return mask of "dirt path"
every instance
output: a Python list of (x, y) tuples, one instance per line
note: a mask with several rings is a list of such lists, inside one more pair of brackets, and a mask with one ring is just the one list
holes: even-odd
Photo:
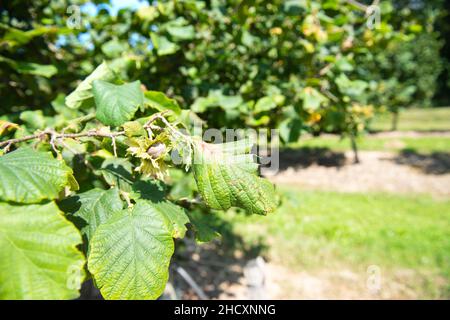
[(339, 161), (329, 161), (334, 155), (324, 155), (329, 160), (321, 164), (320, 160), (297, 165), (294, 158), (303, 156), (299, 154), (291, 156), (281, 155), (280, 163), (283, 169), (274, 176), (267, 175), (273, 182), (279, 184), (289, 184), (299, 186), (303, 188), (340, 191), (345, 192), (360, 192), (377, 191), (410, 194), (415, 193), (427, 193), (437, 197), (450, 197), (450, 160), (447, 155), (443, 155), (439, 158), (421, 156), (414, 154), (397, 155), (393, 153), (365, 151), (360, 153), (361, 164), (351, 164), (352, 155), (350, 151), (334, 157), (341, 157)]
[[(381, 272), (376, 278), (365, 270), (358, 271), (346, 269), (329, 270), (331, 269), (296, 272), (277, 264), (267, 263), (264, 268), (265, 278), (265, 285), (260, 290), (260, 296), (255, 297), (252, 293), (252, 289), (248, 285), (248, 280), (244, 275), (235, 283), (223, 286), (224, 291), (218, 299), (336, 299), (359, 299), (363, 300), (370, 299), (423, 299), (427, 281), (431, 280), (429, 275), (418, 274), (415, 270), (398, 270), (394, 272)], [(444, 287), (445, 281), (434, 276), (432, 281), (436, 281)], [(432, 293), (434, 298), (440, 298), (440, 293)]]

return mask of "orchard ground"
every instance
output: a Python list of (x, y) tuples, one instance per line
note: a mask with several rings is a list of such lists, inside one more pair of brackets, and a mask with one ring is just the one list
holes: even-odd
[[(374, 298), (401, 299), (450, 298), (450, 108), (406, 111), (400, 115), (399, 132), (380, 132), (361, 138), (359, 142), (361, 163), (353, 165), (349, 142), (330, 135), (318, 138), (304, 138), (280, 154), (281, 171), (271, 178), (276, 184), (281, 195), (282, 205), (276, 213), (267, 217), (254, 216), (245, 217), (243, 213), (235, 212), (218, 213), (223, 234), (220, 244), (233, 249), (218, 252), (215, 243), (195, 246), (188, 253), (194, 259), (183, 265), (211, 298), (242, 298), (255, 297), (248, 285), (248, 266), (256, 256), (262, 256), (266, 262), (261, 267), (265, 282), (258, 297), (272, 299), (369, 299)], [(375, 120), (375, 127), (385, 129), (390, 121), (387, 117)], [(236, 234), (238, 240), (227, 244), (227, 233)], [(186, 289), (185, 297), (196, 298), (195, 294)]]

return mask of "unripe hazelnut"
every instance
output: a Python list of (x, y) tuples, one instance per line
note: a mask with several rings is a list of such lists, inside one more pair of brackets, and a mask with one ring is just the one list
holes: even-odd
[(160, 142), (157, 142), (148, 148), (147, 152), (153, 159), (157, 159), (159, 157), (166, 151), (166, 145)]

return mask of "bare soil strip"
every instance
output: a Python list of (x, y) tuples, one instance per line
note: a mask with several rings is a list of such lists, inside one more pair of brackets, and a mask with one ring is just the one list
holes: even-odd
[(415, 193), (426, 193), (440, 198), (450, 197), (450, 172), (447, 159), (422, 158), (415, 156), (400, 156), (396, 154), (387, 152), (364, 151), (360, 153), (360, 164), (351, 164), (352, 152), (345, 152), (343, 161), (323, 165), (309, 162), (307, 166), (297, 165), (289, 158), (290, 164), (284, 164), (281, 158), (282, 167), (287, 169), (278, 172), (275, 176), (268, 175), (272, 182), (279, 184), (286, 184), (293, 185), (308, 189), (328, 190), (344, 192), (387, 192), (408, 194)]

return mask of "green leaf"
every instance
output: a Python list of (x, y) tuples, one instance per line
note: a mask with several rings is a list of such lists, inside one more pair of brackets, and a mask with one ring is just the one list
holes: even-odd
[(195, 232), (195, 238), (198, 243), (203, 243), (208, 242), (221, 237), (220, 233), (217, 231), (211, 222), (211, 216), (213, 213), (206, 214), (202, 212), (196, 211), (190, 211), (188, 214), (191, 223)]
[[(123, 208), (123, 202), (119, 195), (119, 190), (116, 188), (105, 190), (97, 188), (78, 194), (70, 198), (64, 200), (61, 204), (61, 208), (65, 211), (69, 213), (68, 217), (80, 230), (82, 235), (87, 237), (86, 238), (89, 243), (99, 225), (106, 222), (113, 214), (122, 210)], [(80, 218), (83, 221), (79, 221)]]
[(172, 238), (183, 238), (187, 230), (186, 225), (190, 221), (186, 213), (185, 209), (169, 201), (165, 200), (163, 201), (154, 203), (153, 206), (160, 212), (165, 216), (169, 223), (169, 227), (171, 231)]
[(275, 100), (273, 96), (265, 96), (267, 97), (260, 98), (256, 103), (254, 107), (254, 112), (257, 113), (258, 113), (271, 110), (275, 108), (276, 108), (277, 105)]
[(51, 65), (45, 65), (34, 63), (21, 61), (17, 61), (1, 56), (0, 57), (0, 62), (4, 62), (8, 64), (11, 68), (15, 69), (18, 73), (25, 74), (30, 74), (49, 78), (56, 74), (58, 70), (55, 66)]
[(179, 46), (176, 44), (168, 40), (166, 37), (157, 35), (157, 34), (152, 32), (150, 35), (151, 37), (152, 42), (159, 56), (175, 54), (174, 53), (179, 50)]
[(220, 107), (229, 113), (233, 111), (238, 111), (237, 108), (243, 104), (243, 98), (239, 95), (234, 96), (230, 96), (224, 95), (221, 90), (211, 90), (206, 97), (201, 97), (197, 98), (191, 108), (195, 112), (203, 112), (212, 107)]
[(284, 142), (288, 143), (291, 142), (295, 142), (299, 139), (302, 128), (303, 123), (302, 122), (299, 118), (288, 118), (280, 123), (279, 128), (280, 137), (282, 138)]
[(23, 74), (29, 74), (50, 78), (58, 72), (57, 68), (55, 66), (51, 65), (44, 65), (35, 63), (27, 62), (16, 61), (15, 66), (16, 71)]
[(177, 114), (181, 114), (181, 109), (178, 103), (175, 99), (171, 99), (167, 97), (164, 93), (155, 91), (146, 91), (145, 94), (145, 101), (149, 106), (158, 110), (159, 111), (171, 110)]
[(29, 110), (21, 112), (20, 116), (20, 120), (22, 120), (27, 126), (28, 127), (32, 129), (44, 129), (46, 126), (46, 120), (45, 118), (42, 110)]
[(187, 230), (186, 225), (189, 221), (189, 219), (184, 208), (174, 204), (172, 202), (165, 200), (166, 192), (164, 185), (159, 180), (140, 180), (133, 184), (130, 196), (137, 201), (142, 200), (148, 200), (152, 202), (154, 207), (164, 215), (169, 223), (170, 229), (174, 238), (183, 238)]
[(84, 257), (75, 247), (81, 243), (81, 237), (77, 229), (61, 215), (59, 210), (55, 203), (51, 202), (44, 205), (26, 205), (16, 206), (0, 203), (0, 299), (74, 299), (79, 295), (78, 291), (84, 277), (83, 267), (84, 263)]
[(157, 17), (158, 17), (159, 13), (156, 7), (154, 6), (141, 6), (136, 12), (137, 16), (141, 19), (145, 21), (151, 22), (152, 21)]
[(167, 27), (167, 32), (176, 40), (189, 40), (194, 39), (195, 35), (195, 30), (193, 26), (189, 25), (187, 26), (171, 26)]
[(44, 34), (50, 33), (54, 33), (58, 32), (58, 28), (54, 26), (45, 26), (35, 25), (33, 29), (25, 31), (20, 29), (14, 28), (4, 24), (0, 24), (0, 29), (4, 29), (5, 32), (1, 40), (10, 45), (11, 46), (24, 45), (31, 41), (33, 38), (38, 37)]
[(210, 144), (200, 141), (196, 141), (194, 149), (195, 156), (193, 166), (195, 177), (199, 191), (207, 205), (214, 209), (228, 210), (231, 207), (239, 207), (253, 213), (265, 215), (275, 210), (277, 202), (273, 185), (267, 180), (257, 176), (258, 165), (254, 162), (253, 155), (248, 153), (253, 145), (248, 138), (243, 140), (221, 144)]
[(129, 45), (128, 43), (124, 41), (120, 41), (116, 39), (115, 39), (108, 41), (101, 46), (101, 49), (104, 54), (109, 58), (113, 58), (117, 57), (121, 55), (129, 50)]
[(81, 107), (85, 103), (93, 103), (92, 83), (96, 80), (112, 81), (115, 77), (114, 73), (109, 67), (106, 62), (102, 62), (85, 80), (83, 80), (73, 92), (67, 96), (65, 101), (67, 106), (70, 108), (77, 108)]
[(139, 200), (132, 209), (126, 209), (116, 214), (105, 223), (99, 226), (91, 242), (88, 263), (89, 270), (94, 276), (96, 283), (105, 299), (157, 299), (162, 293), (169, 276), (168, 269), (171, 257), (174, 251), (174, 243), (170, 224), (164, 214), (157, 209), (151, 201)]
[(144, 98), (140, 81), (136, 81), (131, 83), (120, 85), (116, 85), (100, 80), (93, 81), (93, 91), (95, 102), (97, 107), (96, 118), (106, 125), (119, 126), (127, 121), (131, 120), (138, 109), (144, 102)]
[(335, 82), (342, 93), (347, 95), (356, 99), (360, 97), (368, 87), (368, 83), (364, 81), (360, 80), (350, 80), (346, 75), (342, 73), (335, 80)]
[(318, 91), (315, 89), (311, 87), (307, 87), (305, 88), (304, 88), (301, 94), (301, 98), (303, 99), (303, 108), (306, 110), (315, 110), (320, 107), (322, 103), (327, 101), (327, 98)]
[(235, 109), (239, 107), (243, 102), (243, 101), (242, 97), (238, 95), (236, 96), (228, 96), (220, 94), (218, 97), (217, 103), (225, 110)]
[(134, 137), (143, 136), (147, 134), (146, 130), (145, 129), (142, 124), (138, 121), (130, 121), (123, 124), (123, 128), (127, 137)]
[(21, 148), (0, 157), (0, 174), (1, 178), (0, 187), (0, 200), (24, 203), (36, 203), (46, 199), (55, 199), (60, 191), (67, 185), (72, 177), (72, 170), (61, 160), (57, 160), (48, 152), (37, 152), (30, 148)]
[(146, 180), (140, 180), (134, 183), (132, 187), (132, 191), (131, 196), (134, 199), (139, 199), (150, 200), (156, 202), (161, 201), (165, 196), (167, 191), (164, 184), (160, 181), (155, 179), (150, 179)]
[(101, 168), (101, 172), (106, 182), (111, 186), (115, 186), (124, 191), (129, 192), (131, 191), (131, 185), (133, 184), (132, 165), (127, 159), (121, 158), (107, 158), (102, 164)]

